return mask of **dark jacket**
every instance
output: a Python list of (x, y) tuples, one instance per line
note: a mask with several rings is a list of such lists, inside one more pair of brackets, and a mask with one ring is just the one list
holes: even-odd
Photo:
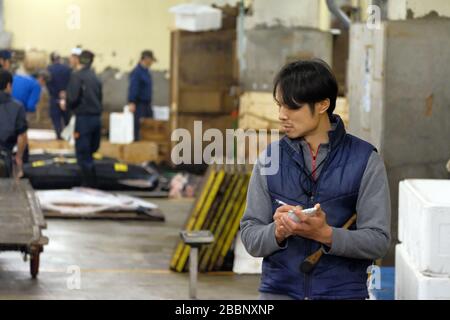
[(152, 101), (152, 79), (150, 71), (146, 68), (139, 64), (133, 70), (130, 75), (130, 80), (128, 94), (128, 102), (132, 102), (136, 104), (144, 104), (151, 105)]
[(9, 94), (0, 91), (0, 148), (11, 152), (16, 144), (18, 136), (26, 132), (28, 127), (27, 125), (25, 109), (21, 103), (13, 99)]
[(57, 105), (61, 91), (65, 91), (67, 89), (70, 79), (72, 71), (71, 71), (70, 67), (60, 63), (54, 63), (47, 68), (50, 74), (50, 79), (47, 83), (47, 86), (51, 100), (51, 105)]
[(87, 66), (82, 69), (73, 73), (72, 73), (67, 90), (67, 105), (71, 111), (72, 111), (77, 115), (100, 115), (102, 111), (102, 84), (92, 69)]
[[(369, 157), (375, 149), (371, 144), (346, 133), (342, 121), (338, 121), (336, 130), (330, 132), (330, 150), (319, 177), (316, 182), (305, 169), (304, 159), (287, 141), (286, 137), (279, 142), (279, 170), (277, 174), (267, 176), (267, 181), (269, 193), (272, 199), (272, 209), (274, 213), (279, 206), (274, 199), (278, 199), (290, 204), (310, 208), (318, 202), (327, 214), (327, 223), (333, 227), (341, 228), (350, 217), (355, 213), (360, 185)], [(275, 294), (286, 294), (296, 299), (363, 299), (368, 297), (367, 282), (367, 269), (373, 261), (362, 259), (356, 259), (328, 254), (324, 254), (310, 274), (304, 273), (299, 268), (304, 259), (317, 250), (321, 248), (321, 244), (309, 239), (296, 236), (288, 238), (286, 246), (282, 249), (264, 258), (260, 291)], [(271, 145), (267, 152), (272, 153)], [(355, 224), (349, 229), (356, 229)]]

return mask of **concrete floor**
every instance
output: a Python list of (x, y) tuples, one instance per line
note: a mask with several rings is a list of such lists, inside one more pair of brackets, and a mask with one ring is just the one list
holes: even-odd
[[(0, 252), (0, 299), (188, 299), (188, 274), (173, 273), (167, 268), (176, 242), (179, 238), (179, 232), (192, 205), (192, 200), (183, 199), (179, 200), (152, 199), (162, 210), (166, 216), (166, 222), (133, 222), (73, 220), (48, 220), (48, 229), (43, 232), (51, 241), (41, 256), (41, 265), (38, 280), (32, 280), (29, 274), (29, 263), (24, 262), (19, 252)], [(247, 275), (237, 275), (230, 273), (212, 273), (199, 275), (198, 299), (257, 299), (258, 293), (259, 276)], [(77, 288), (76, 268), (80, 269), (80, 289)]]

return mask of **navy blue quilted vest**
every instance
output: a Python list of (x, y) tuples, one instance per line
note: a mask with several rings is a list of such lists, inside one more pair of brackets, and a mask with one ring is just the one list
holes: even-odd
[[(330, 148), (319, 177), (315, 182), (306, 170), (302, 154), (295, 150), (291, 142), (286, 136), (279, 141), (279, 154), (280, 168), (277, 174), (267, 176), (268, 187), (275, 213), (278, 206), (274, 199), (281, 200), (289, 204), (310, 208), (319, 202), (327, 215), (327, 223), (331, 226), (340, 228), (356, 211), (356, 206), (360, 184), (369, 158), (375, 148), (370, 144), (358, 138), (346, 133), (342, 120), (337, 116), (333, 116), (331, 120), (336, 123), (336, 129), (329, 132)], [(301, 272), (300, 266), (304, 259), (321, 247), (320, 243), (302, 237), (295, 236), (287, 238), (287, 248), (276, 252), (264, 259), (260, 292), (288, 295), (296, 299), (362, 299), (368, 297), (367, 284), (367, 269), (373, 261), (348, 258), (324, 254), (312, 272), (308, 274)], [(275, 151), (273, 143), (267, 150), (268, 155)], [(355, 229), (355, 224), (349, 230)]]

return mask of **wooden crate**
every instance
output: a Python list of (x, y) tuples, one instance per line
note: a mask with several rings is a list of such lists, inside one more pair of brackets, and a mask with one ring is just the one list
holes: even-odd
[[(222, 115), (200, 114), (196, 115), (188, 114), (178, 114), (176, 118), (176, 122), (173, 122), (173, 130), (178, 129), (185, 129), (189, 132), (191, 139), (191, 153), (194, 158), (194, 149), (195, 121), (201, 121), (202, 126), (200, 134), (201, 139), (205, 131), (209, 129), (217, 129), (223, 134), (224, 142), (225, 147), (225, 137), (226, 129), (233, 129), (235, 124), (235, 118), (230, 115)], [(203, 142), (202, 140), (201, 144), (202, 148), (202, 153), (206, 146), (212, 142)], [(177, 141), (172, 141), (172, 147), (179, 143)]]
[(171, 113), (225, 113), (233, 111), (236, 107), (238, 99), (236, 89), (239, 82), (239, 71), (237, 59), (236, 30), (230, 29), (207, 32), (199, 32), (173, 31), (171, 35)]
[(119, 144), (113, 144), (111, 143), (107, 140), (102, 140), (99, 148), (98, 153), (105, 157), (108, 157), (117, 159), (121, 160), (123, 157), (123, 145)]
[(158, 146), (155, 142), (139, 141), (138, 142), (134, 142), (130, 144), (124, 145), (123, 152), (123, 156), (121, 160), (127, 163), (136, 164), (153, 161), (159, 161)]
[(280, 122), (278, 119), (278, 108), (271, 93), (261, 92), (246, 92), (240, 97), (239, 122), (239, 128), (244, 129), (268, 129), (266, 130), (275, 129), (280, 129)]
[(142, 141), (160, 142), (166, 142), (170, 140), (170, 125), (169, 121), (163, 121), (151, 119), (142, 119), (141, 122), (140, 132), (140, 136)]
[(106, 140), (102, 140), (98, 153), (105, 157), (109, 157), (114, 158), (127, 163), (136, 164), (153, 161), (157, 162), (160, 161), (158, 150), (158, 143), (145, 141), (134, 142), (130, 144), (112, 144)]
[(32, 150), (40, 149), (47, 150), (72, 150), (73, 148), (69, 143), (69, 142), (62, 140), (29, 140), (28, 143), (29, 149)]
[[(271, 93), (257, 92), (247, 92), (242, 95), (240, 100), (239, 121), (239, 128), (246, 129), (255, 129), (257, 130), (264, 129), (268, 130), (273, 129), (280, 129), (280, 122), (278, 119), (279, 111)], [(337, 97), (336, 106), (334, 113), (341, 117), (346, 127), (348, 126), (349, 114), (349, 109), (347, 97)]]

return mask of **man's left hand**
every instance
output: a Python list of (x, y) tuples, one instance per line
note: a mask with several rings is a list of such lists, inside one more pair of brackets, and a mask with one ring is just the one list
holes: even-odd
[(17, 155), (15, 156), (15, 160), (17, 171), (17, 178), (22, 178), (24, 174), (23, 171), (23, 161), (21, 156)]
[(281, 218), (285, 228), (289, 233), (306, 238), (317, 241), (331, 247), (332, 237), (332, 228), (327, 224), (326, 219), (326, 214), (321, 208), (320, 204), (316, 204), (315, 207), (317, 210), (315, 214), (311, 216), (303, 214), (300, 208), (296, 208), (294, 212), (299, 219), (300, 219), (300, 223), (295, 222), (286, 215)]

